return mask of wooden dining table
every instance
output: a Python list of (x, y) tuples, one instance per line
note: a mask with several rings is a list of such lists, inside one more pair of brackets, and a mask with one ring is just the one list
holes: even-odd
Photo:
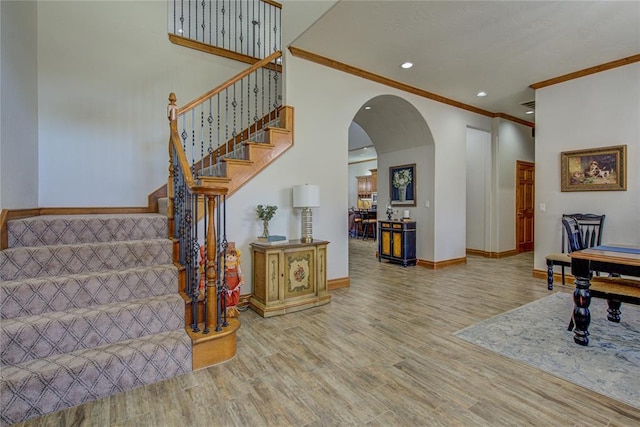
[(574, 342), (581, 345), (589, 345), (588, 328), (591, 320), (589, 308), (591, 300), (590, 285), (593, 272), (611, 273), (620, 275), (640, 277), (640, 247), (626, 245), (608, 244), (577, 251), (571, 253), (571, 268), (572, 274), (575, 278), (575, 289), (573, 294), (574, 306), (572, 318), (575, 324), (574, 333)]

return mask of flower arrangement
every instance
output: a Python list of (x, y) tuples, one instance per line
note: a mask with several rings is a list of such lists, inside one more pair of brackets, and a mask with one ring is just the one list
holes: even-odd
[(256, 211), (258, 218), (263, 221), (263, 234), (259, 237), (265, 238), (269, 238), (269, 233), (268, 224), (275, 214), (275, 213), (278, 208), (277, 206), (267, 205), (257, 205)]
[(395, 188), (404, 187), (412, 182), (412, 177), (410, 173), (410, 169), (403, 169), (394, 172), (393, 179), (393, 185)]
[(278, 208), (277, 206), (267, 205), (258, 205), (256, 211), (258, 218), (263, 221), (267, 221), (267, 222), (271, 220), (275, 214), (275, 213)]

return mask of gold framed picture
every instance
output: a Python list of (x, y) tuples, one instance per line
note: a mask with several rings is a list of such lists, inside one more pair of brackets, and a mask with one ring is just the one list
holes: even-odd
[(626, 145), (621, 145), (573, 151), (561, 152), (561, 192), (584, 191), (626, 191)]

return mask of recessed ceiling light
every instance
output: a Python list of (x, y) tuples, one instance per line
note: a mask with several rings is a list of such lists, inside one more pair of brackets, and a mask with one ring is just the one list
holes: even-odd
[(479, 91), (481, 92), (478, 92), (476, 96), (479, 97), (483, 97), (487, 96), (487, 93), (483, 91)]
[(534, 114), (534, 111), (530, 110), (528, 111), (526, 111), (525, 114), (530, 115), (530, 114)]
[(404, 69), (408, 69), (412, 67), (413, 67), (413, 63), (409, 62), (405, 62), (401, 64), (400, 67)]
[(372, 108), (369, 106), (365, 106), (364, 108), (365, 110), (369, 110)]

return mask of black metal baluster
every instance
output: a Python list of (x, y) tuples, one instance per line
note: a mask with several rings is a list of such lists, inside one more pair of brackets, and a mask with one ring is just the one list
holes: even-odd
[(255, 128), (257, 131), (258, 127), (258, 104), (259, 106), (258, 100), (258, 96), (259, 90), (258, 85), (258, 81), (256, 78), (254, 85), (254, 90), (253, 88), (254, 96), (254, 115), (253, 119)]
[(197, 172), (197, 175), (200, 175), (204, 165), (204, 143), (205, 135), (204, 137), (205, 132), (204, 109), (202, 105), (200, 108), (200, 128), (201, 126), (200, 133), (200, 171)]
[(181, 0), (181, 8), (179, 22), (180, 20), (180, 27), (178, 30), (178, 34), (179, 32), (180, 36), (184, 36), (184, 20), (185, 22), (184, 13), (184, 0)]
[(216, 168), (216, 176), (220, 176), (221, 174), (217, 167), (220, 163), (220, 159), (221, 151), (220, 149), (221, 145), (220, 137), (221, 127), (220, 102), (221, 96), (217, 95), (217, 131), (217, 145)]
[[(241, 8), (238, 17), (239, 23), (239, 25), (237, 21), (235, 27), (236, 29), (235, 34), (236, 32), (236, 37), (234, 37), (234, 51), (238, 53), (238, 40), (237, 31), (238, 25), (240, 28), (240, 33), (239, 38), (240, 36), (240, 42), (243, 42), (242, 41), (242, 17)], [(236, 0), (235, 2), (236, 14), (239, 10), (238, 5), (238, 1)], [(240, 43), (240, 47), (242, 47), (242, 44)]]
[(198, 319), (199, 284), (197, 281), (197, 270), (198, 266), (196, 249), (197, 239), (193, 232), (197, 233), (197, 228), (196, 223), (197, 217), (194, 217), (194, 212), (197, 216), (197, 197), (188, 192), (189, 209), (185, 214), (185, 222), (187, 230), (188, 240), (185, 244), (187, 251), (186, 268), (187, 278), (187, 282), (190, 286), (192, 299), (191, 298), (192, 317), (192, 332), (199, 332)]
[(224, 35), (225, 37), (225, 14), (226, 12), (224, 0), (222, 1), (221, 18), (222, 28), (220, 33), (221, 35), (222, 45), (220, 46), (219, 44), (217, 45), (224, 48), (225, 40)]
[(186, 33), (188, 38), (191, 38), (191, 9), (192, 5), (191, 4), (191, 0), (188, 0), (188, 32)]
[(207, 152), (209, 160), (208, 165), (209, 163), (209, 170), (207, 175), (212, 176), (214, 175), (213, 166), (213, 140), (212, 142), (213, 134), (213, 122), (214, 120), (212, 114), (212, 99), (209, 99), (209, 114), (207, 120), (209, 124), (209, 144)]
[(219, 15), (220, 17), (219, 10), (219, 0), (216, 0), (216, 12), (215, 17), (216, 15), (216, 21), (215, 36), (216, 40), (215, 45), (218, 46), (219, 46), (219, 41), (218, 43), (219, 37)]
[(224, 302), (223, 322), (222, 325), (224, 327), (228, 326), (227, 317), (227, 307), (226, 298), (228, 294), (228, 284), (226, 280), (226, 258), (228, 246), (228, 243), (226, 231), (226, 196), (222, 196), (223, 200), (221, 209), (222, 211), (222, 228), (218, 228), (222, 231), (222, 246), (224, 249), (223, 259), (224, 261), (224, 280), (223, 284)]
[(216, 237), (217, 258), (216, 263), (216, 284), (217, 306), (216, 329), (218, 332), (222, 330), (222, 311), (226, 309), (226, 293), (224, 289), (224, 282), (226, 273), (223, 267), (223, 264), (226, 257), (226, 251), (222, 250), (220, 238), (220, 229), (221, 217), (220, 213), (221, 209), (220, 203), (220, 196), (216, 196), (217, 203), (216, 206), (216, 230), (218, 230)]
[(203, 206), (204, 236), (204, 246), (205, 250), (202, 254), (204, 263), (203, 264), (204, 269), (202, 273), (204, 282), (203, 312), (204, 324), (203, 334), (208, 334), (210, 331), (208, 319), (208, 300), (209, 296), (208, 283), (208, 279), (207, 275), (208, 271), (208, 256), (207, 254), (210, 249), (208, 246), (208, 217), (210, 213), (209, 210), (209, 203), (208, 196), (203, 196), (204, 201)]
[(236, 85), (234, 82), (233, 87), (233, 99), (232, 103), (233, 111), (233, 120), (232, 143), (232, 150), (231, 157), (233, 158), (237, 158), (236, 151), (236, 146), (237, 142), (236, 139), (237, 135), (236, 118), (237, 107), (236, 94)]
[(229, 135), (229, 103), (228, 88), (226, 88), (225, 91), (225, 130), (224, 141), (226, 153), (224, 154), (228, 155), (229, 153), (229, 145), (228, 147)]

